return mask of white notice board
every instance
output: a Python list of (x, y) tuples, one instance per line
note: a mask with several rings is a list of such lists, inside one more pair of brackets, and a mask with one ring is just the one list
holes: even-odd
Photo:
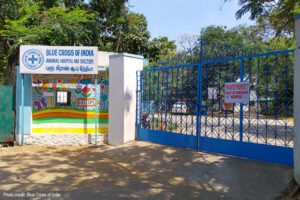
[(225, 83), (225, 103), (246, 103), (248, 104), (250, 100), (250, 89), (249, 82), (227, 82), (229, 83)]
[(69, 46), (42, 46), (22, 45), (20, 48), (20, 73), (25, 74), (97, 74), (98, 56), (98, 47)]

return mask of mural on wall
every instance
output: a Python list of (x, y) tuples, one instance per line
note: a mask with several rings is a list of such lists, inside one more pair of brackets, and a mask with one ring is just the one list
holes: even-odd
[[(108, 71), (99, 72), (97, 76), (97, 83), (95, 87), (95, 76), (91, 75), (33, 75), (33, 91), (32, 95), (33, 123), (32, 133), (60, 133), (58, 132), (67, 133), (94, 133), (95, 113), (95, 107), (97, 108), (98, 122), (98, 133), (107, 133), (108, 115), (108, 91), (109, 87), (108, 76)], [(66, 106), (62, 106), (56, 103), (56, 91), (66, 91), (70, 93), (70, 105)], [(97, 100), (95, 102), (95, 96)]]

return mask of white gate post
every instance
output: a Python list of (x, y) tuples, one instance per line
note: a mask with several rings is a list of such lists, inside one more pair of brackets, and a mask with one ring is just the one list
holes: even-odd
[(300, 184), (300, 78), (299, 80), (300, 72), (300, 14), (295, 16), (295, 30), (296, 44), (296, 48), (294, 58), (294, 177), (297, 183)]
[(120, 54), (114, 54), (109, 57), (109, 124), (108, 139), (108, 143), (112, 145), (121, 145), (127, 142), (135, 140), (136, 136), (136, 90), (137, 81), (136, 72), (143, 69), (143, 57), (141, 56), (124, 53)]

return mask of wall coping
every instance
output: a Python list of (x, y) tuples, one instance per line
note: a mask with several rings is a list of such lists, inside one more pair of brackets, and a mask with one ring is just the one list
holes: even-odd
[(109, 58), (125, 57), (127, 57), (139, 59), (144, 59), (144, 57), (140, 55), (131, 54), (127, 53), (118, 53), (116, 54), (110, 55)]

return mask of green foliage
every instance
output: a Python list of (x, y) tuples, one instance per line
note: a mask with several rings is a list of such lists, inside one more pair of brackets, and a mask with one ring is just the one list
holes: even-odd
[[(150, 34), (145, 16), (135, 13), (130, 13), (127, 7), (128, 0), (93, 0), (89, 1), (79, 0), (54, 0), (50, 1), (46, 0), (0, 0), (0, 77), (4, 77), (10, 84), (14, 84), (15, 80), (15, 68), (18, 64), (18, 50), (20, 45), (25, 44), (58, 45), (77, 45), (98, 46), (99, 50), (118, 52), (125, 52), (143, 55), (151, 60), (156, 59), (161, 55), (166, 55), (168, 51), (176, 48), (173, 42), (169, 42), (166, 37), (150, 41)], [(147, 53), (150, 49), (152, 53)]]
[[(166, 37), (158, 37), (151, 40), (147, 20), (144, 15), (130, 12), (128, 8), (128, 0), (90, 0), (90, 1), (78, 0), (0, 0), (0, 78), (4, 75), (6, 80), (13, 85), (15, 81), (15, 66), (19, 63), (18, 53), (19, 45), (24, 44), (65, 45), (88, 45), (97, 46), (101, 50), (107, 51), (122, 52), (144, 55), (153, 64), (159, 60), (163, 60), (169, 57), (173, 57), (179, 54), (176, 50), (175, 41), (171, 41)], [(253, 0), (239, 0), (241, 8), (237, 13), (237, 17), (242, 17), (246, 12), (250, 12), (252, 18), (257, 20), (257, 26), (241, 26), (231, 29), (220, 26), (210, 26), (202, 30), (198, 41), (204, 40), (208, 46), (213, 44), (224, 45), (239, 48), (245, 48), (257, 45), (261, 48), (281, 49), (294, 47), (295, 41), (290, 39), (290, 34), (293, 28), (293, 15), (300, 12), (300, 1), (294, 0), (263, 0), (259, 1)], [(278, 37), (270, 39), (270, 35), (274, 34), (274, 29)], [(193, 56), (186, 58), (196, 60)]]
[(74, 9), (56, 6), (62, 5), (58, 2), (52, 2), (55, 6), (50, 8), (46, 8), (50, 5), (43, 5), (40, 0), (36, 2), (27, 0), (25, 1), (15, 1), (19, 6), (13, 8), (16, 13), (14, 16), (7, 15), (10, 13), (0, 13), (3, 15), (4, 21), (0, 30), (0, 36), (2, 55), (2, 66), (7, 66), (6, 69), (2, 68), (2, 73), (7, 73), (7, 78), (13, 85), (15, 80), (15, 67), (18, 63), (18, 50), (20, 45), (25, 44), (61, 45), (91, 45), (92, 41), (90, 37), (91, 32), (89, 28), (90, 27), (94, 26), (94, 21), (95, 15), (79, 8), (74, 8)]
[(134, 13), (130, 13), (127, 17), (127, 22), (124, 28), (120, 33), (119, 37), (121, 37), (122, 38), (118, 38), (116, 50), (119, 51), (123, 52), (125, 51), (131, 53), (143, 55), (146, 55), (148, 43), (150, 37), (150, 33), (147, 29), (147, 23), (146, 19), (144, 15)]
[(169, 41), (167, 37), (156, 37), (158, 38), (154, 38), (151, 42), (150, 40), (147, 51), (148, 55), (149, 59), (150, 57), (150, 62), (155, 62), (159, 60), (162, 60), (168, 57), (171, 57), (175, 55), (176, 46), (175, 41)]
[(207, 27), (202, 29), (201, 32), (199, 39), (205, 41), (206, 45), (209, 46), (216, 45), (214, 44), (222, 45), (241, 46), (239, 45), (244, 44), (244, 36), (240, 33), (242, 32), (241, 27), (234, 28), (232, 29), (228, 29), (224, 26), (209, 26)]
[[(278, 36), (279, 35), (292, 34), (294, 31), (294, 16), (300, 12), (300, 1), (298, 0), (242, 0), (238, 0), (239, 4), (241, 7), (236, 13), (236, 17), (239, 19), (245, 14), (249, 12), (250, 14), (250, 19), (255, 20), (262, 26), (267, 27), (266, 23), (270, 29), (274, 30), (274, 33), (272, 35)], [(225, 2), (227, 1), (229, 0), (225, 0)]]
[(95, 15), (86, 11), (76, 8), (72, 10), (68, 10), (64, 8), (58, 7), (49, 8), (48, 15), (43, 22), (43, 27), (49, 27), (49, 31), (47, 35), (43, 38), (51, 45), (92, 45), (92, 41), (90, 36), (91, 32), (90, 27), (94, 26), (94, 19)]
[(100, 50), (107, 51), (116, 51), (118, 41), (118, 37), (123, 29), (126, 23), (126, 19), (128, 12), (128, 10), (126, 6), (127, 0), (91, 0), (87, 6), (89, 11), (96, 14), (95, 22), (96, 21), (95, 27), (92, 28), (92, 34), (94, 45), (98, 46)]
[(0, 31), (1, 38), (6, 39), (13, 44), (14, 48), (18, 48), (20, 44), (37, 44), (60, 45), (74, 45), (89, 44), (90, 42), (89, 33), (91, 32), (87, 29), (87, 25), (92, 25), (93, 23), (94, 14), (87, 13), (87, 11), (81, 10), (77, 8), (73, 10), (68, 9), (60, 7), (53, 7), (45, 11), (41, 11), (39, 5), (30, 3), (24, 7), (21, 11), (22, 15), (19, 19), (13, 20), (7, 19), (4, 24), (5, 29)]

